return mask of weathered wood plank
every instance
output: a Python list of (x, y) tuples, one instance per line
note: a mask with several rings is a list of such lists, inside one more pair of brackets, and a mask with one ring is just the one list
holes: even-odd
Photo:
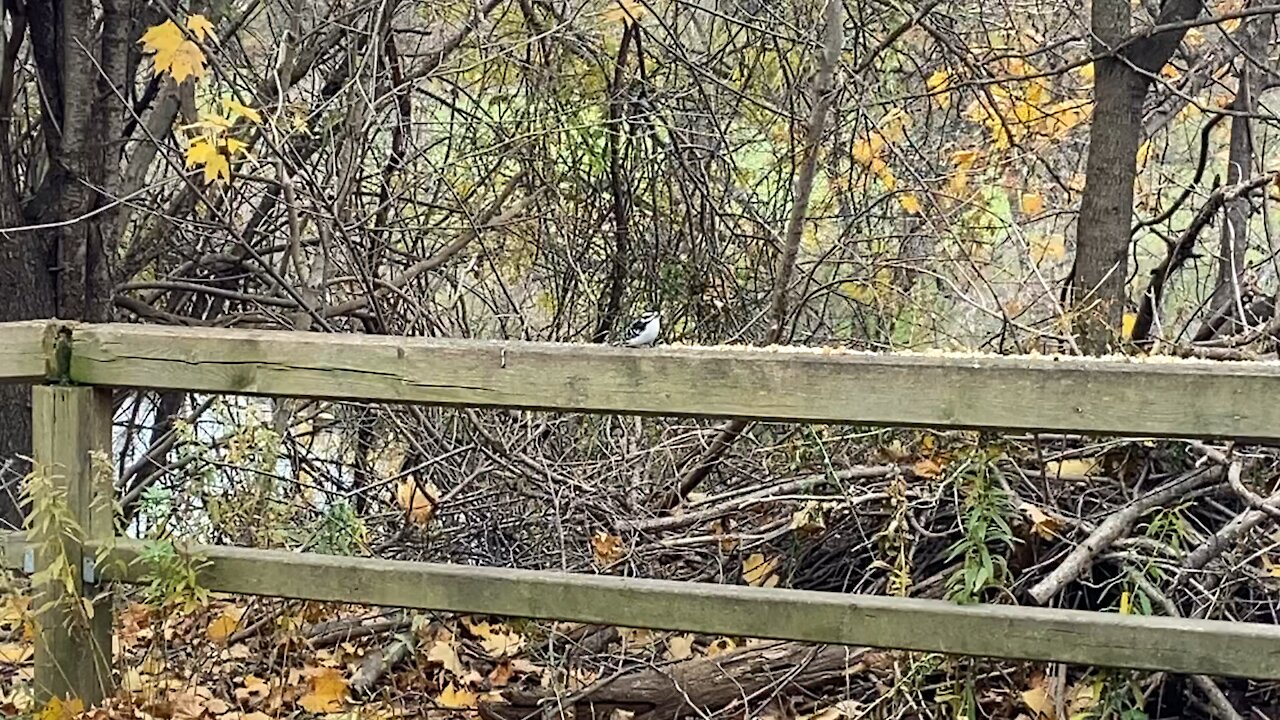
[(675, 347), (637, 350), (589, 345), (400, 338), (287, 332), (102, 325), (76, 327), (70, 376), (78, 383), (235, 393), (477, 406), (882, 425), (935, 426), (1273, 440), (1280, 438), (1280, 364), (1033, 357), (894, 355), (815, 350)]
[(11, 570), (22, 570), (24, 566), (24, 554), (28, 548), (34, 548), (27, 542), (26, 534), (22, 532), (0, 531), (0, 569)]
[[(47, 608), (35, 618), (40, 629), (35, 646), (34, 680), (37, 699), (43, 702), (52, 697), (78, 697), (91, 705), (110, 693), (113, 687), (110, 665), (112, 649), (112, 613), (109, 596), (90, 600), (97, 588), (83, 579), (84, 541), (103, 540), (113, 537), (110, 465), (112, 407), (110, 390), (84, 387), (38, 386), (33, 389), (33, 440), (34, 472), (45, 473), (55, 487), (65, 490), (66, 508), (79, 528), (65, 528), (55, 522), (45, 532), (38, 526), (27, 528), (27, 536), (35, 547), (35, 569), (38, 573), (56, 563), (70, 572), (77, 597), (68, 598), (64, 586), (55, 579), (37, 584), (35, 606)], [(93, 606), (92, 614), (83, 608)], [(104, 458), (95, 463), (94, 455)]]
[(0, 323), (0, 382), (35, 383), (44, 381), (52, 370), (52, 359), (53, 339), (60, 322), (40, 320)]
[[(1029, 607), (951, 604), (939, 601), (730, 586), (330, 556), (226, 547), (193, 546), (189, 550), (210, 563), (200, 574), (200, 584), (213, 591), (303, 599), (442, 610), (838, 644), (861, 645), (961, 654), (1260, 678), (1280, 678), (1280, 626), (1097, 613)], [(105, 571), (110, 578), (140, 582), (147, 571), (137, 560), (143, 545), (135, 541), (119, 541)]]

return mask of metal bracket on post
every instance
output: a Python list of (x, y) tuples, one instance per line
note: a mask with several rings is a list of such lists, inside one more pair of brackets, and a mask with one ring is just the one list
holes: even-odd
[(33, 575), (36, 571), (36, 567), (35, 550), (32, 548), (27, 548), (24, 553), (23, 558), (23, 572), (28, 576)]
[(97, 584), (97, 577), (96, 562), (95, 558), (89, 555), (82, 556), (82, 581), (89, 584)]

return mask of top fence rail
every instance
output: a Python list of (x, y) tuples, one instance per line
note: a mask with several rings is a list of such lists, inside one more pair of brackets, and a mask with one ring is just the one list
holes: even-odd
[(697, 417), (734, 417), (781, 421), (1033, 431), (1040, 430), (1137, 436), (1222, 438), (1262, 441), (1280, 440), (1280, 362), (1225, 362), (1190, 360), (948, 354), (881, 354), (824, 349), (660, 346), (652, 349), (629, 349), (597, 345), (441, 339), (110, 324), (94, 325), (46, 321), (0, 324), (0, 381), (27, 382), (54, 380), (86, 385), (403, 403)]

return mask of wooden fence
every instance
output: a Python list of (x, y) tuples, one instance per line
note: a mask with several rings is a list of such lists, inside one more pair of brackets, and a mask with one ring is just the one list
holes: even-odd
[[(63, 483), (84, 536), (61, 543), (75, 571), (73, 591), (92, 598), (96, 582), (140, 582), (142, 543), (113, 536), (112, 520), (100, 499), (112, 492), (110, 481), (91, 461), (99, 451), (110, 449), (111, 387), (406, 403), (875, 425), (1062, 431), (1101, 434), (1276, 441), (1280, 436), (1280, 363), (879, 354), (793, 348), (662, 347), (643, 351), (586, 345), (399, 338), (281, 332), (74, 324), (50, 321), (0, 324), (0, 381), (33, 383), (34, 459)], [(998, 605), (961, 606), (941, 601), (354, 558), (228, 547), (196, 546), (191, 549), (210, 562), (200, 574), (201, 586), (218, 592), (587, 622), (624, 626), (1240, 677), (1280, 678), (1280, 626)], [(41, 696), (75, 695), (94, 702), (109, 690), (110, 611), (103, 607), (87, 626), (64, 624), (59, 603), (40, 617), (35, 679)], [(34, 529), (0, 537), (3, 565), (35, 573), (56, 560), (42, 554), (55, 545)]]

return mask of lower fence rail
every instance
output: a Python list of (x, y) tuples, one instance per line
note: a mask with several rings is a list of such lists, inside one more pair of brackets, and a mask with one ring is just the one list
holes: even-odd
[[(570, 621), (680, 631), (1138, 669), (1280, 680), (1280, 625), (987, 604), (957, 605), (946, 601), (698, 583), (311, 554), (234, 547), (194, 545), (183, 549), (204, 564), (198, 575), (201, 586), (215, 592)], [(117, 538), (98, 570), (98, 580), (143, 583), (149, 571), (140, 561), (145, 543)], [(10, 540), (5, 564), (15, 565), (22, 543)], [(86, 543), (85, 557), (95, 556), (102, 542)]]

